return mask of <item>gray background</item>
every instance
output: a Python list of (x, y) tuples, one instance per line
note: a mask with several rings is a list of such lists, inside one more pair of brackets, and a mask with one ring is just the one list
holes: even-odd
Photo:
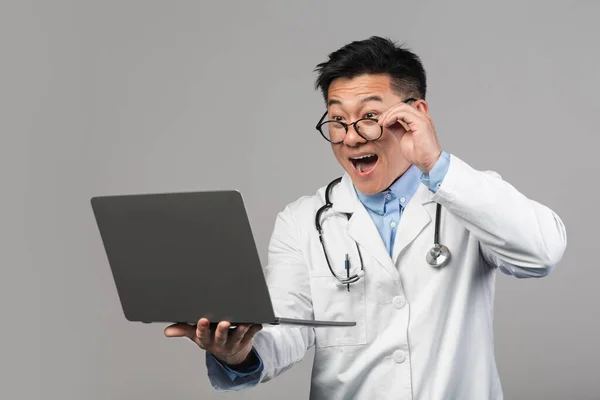
[(187, 339), (166, 339), (162, 327), (129, 323), (124, 319), (89, 205), (90, 196), (111, 193), (233, 188), (243, 191), (263, 261), (276, 213), (299, 196), (311, 193), (342, 172), (327, 145), (313, 128), (324, 109), (319, 93), (313, 90), (313, 68), (333, 49), (377, 33), (406, 43), (423, 58), (428, 73), (431, 110), (443, 147), (479, 169), (495, 169), (525, 194), (555, 209), (567, 225), (569, 244), (562, 264), (546, 279), (522, 281), (499, 275), (495, 323), (497, 359), (507, 399), (600, 399), (598, 259), (587, 254), (597, 248), (597, 231), (598, 123), (600, 79), (597, 18), (600, 12), (598, 1), (461, 2), (343, 1), (338, 2), (64, 1), (3, 1), (0, 10), (1, 73), (0, 78), (1, 134), (0, 175), (2, 179), (0, 308), (2, 317), (0, 348), (0, 399), (95, 399), (307, 398), (312, 355), (277, 380), (246, 393), (217, 396), (207, 383), (203, 352)]

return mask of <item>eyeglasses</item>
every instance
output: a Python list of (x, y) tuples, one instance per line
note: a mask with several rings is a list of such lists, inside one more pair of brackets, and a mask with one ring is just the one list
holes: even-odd
[[(332, 120), (323, 121), (329, 112), (326, 111), (315, 127), (326, 140), (333, 144), (338, 144), (344, 141), (345, 136), (348, 132), (349, 127), (353, 126), (358, 135), (367, 141), (376, 141), (383, 135), (383, 127), (379, 124), (378, 119), (372, 118), (363, 118), (348, 124), (343, 122)], [(408, 103), (417, 100), (414, 98), (410, 98), (404, 101), (404, 103)]]

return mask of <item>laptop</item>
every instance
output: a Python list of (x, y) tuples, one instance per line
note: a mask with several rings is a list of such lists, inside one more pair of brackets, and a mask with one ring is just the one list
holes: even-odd
[(241, 193), (235, 190), (98, 196), (91, 198), (91, 204), (125, 318), (133, 322), (156, 323), (186, 323), (194, 325), (204, 316), (213, 324), (228, 320), (234, 326), (242, 324), (261, 324), (314, 326), (356, 326), (355, 321), (328, 321), (297, 319), (275, 314)]

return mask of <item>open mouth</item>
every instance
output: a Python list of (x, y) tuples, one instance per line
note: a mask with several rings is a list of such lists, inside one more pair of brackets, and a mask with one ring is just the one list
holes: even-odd
[(354, 157), (350, 157), (350, 160), (354, 166), (357, 171), (361, 174), (367, 174), (373, 171), (378, 160), (378, 156), (372, 153)]

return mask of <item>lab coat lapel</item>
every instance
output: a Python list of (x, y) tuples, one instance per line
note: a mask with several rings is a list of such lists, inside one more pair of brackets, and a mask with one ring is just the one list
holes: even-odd
[(337, 200), (333, 200), (334, 206), (334, 210), (338, 212), (348, 212), (353, 213), (348, 225), (348, 233), (352, 239), (356, 241), (363, 250), (374, 258), (395, 281), (399, 281), (399, 274), (371, 217), (366, 209), (359, 200), (351, 181), (347, 173), (342, 179)]
[[(392, 256), (393, 263), (396, 265), (397, 260), (401, 253), (406, 249), (431, 221), (432, 217), (426, 206), (430, 203), (434, 203), (431, 199), (433, 194), (425, 185), (420, 184), (417, 190), (407, 205), (401, 217), (396, 234)], [(433, 234), (431, 239), (433, 244)]]

